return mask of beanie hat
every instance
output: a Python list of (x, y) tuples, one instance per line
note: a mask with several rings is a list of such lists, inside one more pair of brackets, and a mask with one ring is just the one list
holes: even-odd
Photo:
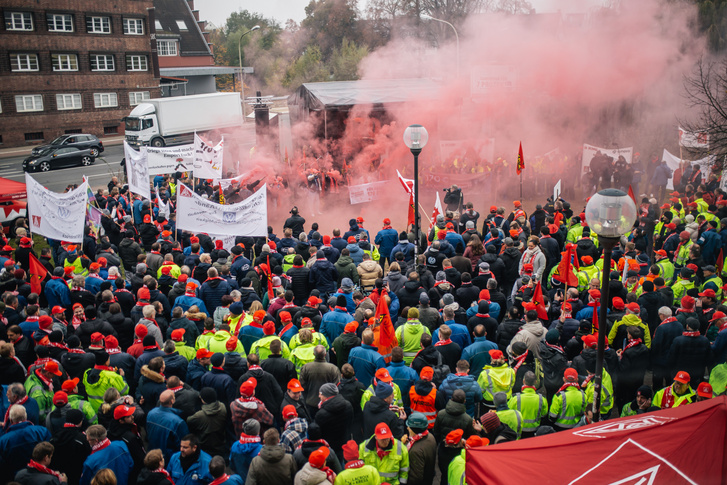
[(210, 362), (213, 367), (219, 367), (223, 365), (224, 360), (224, 356), (222, 353), (216, 352), (211, 356)]
[(347, 461), (351, 461), (358, 460), (360, 455), (359, 454), (359, 446), (354, 440), (350, 440), (342, 447), (344, 459)]
[(555, 329), (550, 329), (546, 334), (545, 338), (546, 342), (552, 345), (553, 345), (557, 344), (560, 338), (560, 335), (558, 330), (554, 328)]
[(445, 443), (451, 445), (456, 445), (460, 443), (462, 439), (463, 435), (463, 429), (455, 429), (448, 433), (445, 438)]
[(344, 308), (346, 307), (347, 303), (346, 297), (343, 295), (338, 295), (336, 299), (336, 306)]
[(82, 424), (84, 417), (83, 412), (77, 409), (70, 409), (66, 414), (65, 419), (65, 423), (76, 425)]
[(327, 397), (331, 397), (339, 394), (339, 392), (338, 387), (334, 384), (330, 383), (326, 383), (321, 386), (319, 390), (320, 394), (327, 398)]
[(260, 432), (261, 427), (260, 422), (254, 419), (249, 419), (245, 421), (244, 420), (242, 429), (243, 433), (249, 436), (258, 436)]
[(215, 389), (210, 387), (204, 387), (200, 392), (200, 396), (203, 401), (208, 404), (217, 401), (217, 394)]
[(48, 329), (52, 327), (53, 321), (52, 317), (51, 317), (47, 315), (41, 315), (38, 321), (39, 327), (41, 329)]
[(105, 365), (107, 361), (108, 362), (109, 358), (109, 354), (104, 351), (96, 351), (94, 352), (95, 356), (95, 359), (96, 365)]
[(183, 340), (185, 331), (187, 330), (180, 328), (172, 331), (171, 335), (171, 339), (176, 342), (179, 342)]
[(136, 336), (142, 339), (148, 335), (148, 330), (146, 326), (142, 324), (137, 324), (134, 331), (135, 331)]
[(156, 346), (156, 340), (154, 336), (146, 334), (143, 338), (142, 343), (144, 347), (155, 346)]
[(379, 399), (384, 399), (388, 397), (393, 394), (393, 387), (386, 383), (382, 382), (378, 382), (378, 383), (375, 389), (375, 394)]
[(504, 392), (498, 392), (494, 394), (493, 399), (493, 403), (497, 410), (498, 409), (503, 407), (507, 408), (507, 394)]
[(107, 349), (115, 349), (120, 346), (119, 345), (117, 338), (112, 335), (109, 336), (107, 336), (104, 340), (106, 350)]
[(483, 427), (486, 433), (490, 433), (499, 427), (501, 423), (499, 418), (496, 413), (491, 411), (481, 416), (480, 420)]
[(263, 331), (264, 335), (269, 336), (274, 334), (275, 332), (275, 323), (272, 321), (268, 321), (263, 324)]
[(417, 308), (413, 307), (408, 309), (407, 318), (410, 319), (417, 319), (419, 316), (419, 311)]

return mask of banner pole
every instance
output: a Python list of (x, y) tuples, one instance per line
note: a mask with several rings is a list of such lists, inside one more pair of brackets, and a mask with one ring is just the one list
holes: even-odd
[(522, 202), (523, 194), (523, 179), (522, 172), (521, 170), (520, 177), (520, 199)]

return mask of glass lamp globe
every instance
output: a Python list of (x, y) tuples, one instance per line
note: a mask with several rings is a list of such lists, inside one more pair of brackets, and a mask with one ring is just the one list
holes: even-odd
[(613, 237), (617, 238), (628, 232), (636, 220), (637, 216), (637, 209), (635, 204), (631, 198), (624, 192), (616, 189), (606, 189), (599, 192), (590, 198), (585, 209), (585, 213), (586, 221), (592, 231), (602, 237)]
[(422, 125), (415, 124), (408, 126), (404, 132), (403, 138), (406, 145), (410, 150), (418, 149), (420, 150), (424, 148), (428, 141), (428, 132)]

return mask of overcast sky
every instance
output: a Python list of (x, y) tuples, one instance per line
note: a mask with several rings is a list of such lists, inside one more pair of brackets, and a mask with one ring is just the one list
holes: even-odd
[[(232, 12), (238, 10), (247, 10), (260, 13), (265, 17), (274, 18), (283, 26), (288, 18), (300, 22), (305, 16), (305, 7), (310, 1), (308, 0), (197, 0), (195, 7), (200, 10), (200, 19), (213, 23), (220, 28)], [(584, 12), (594, 5), (602, 4), (605, 0), (529, 0), (538, 13), (542, 13), (560, 10), (565, 13), (573, 13)], [(366, 0), (359, 0), (359, 9), (365, 8)]]

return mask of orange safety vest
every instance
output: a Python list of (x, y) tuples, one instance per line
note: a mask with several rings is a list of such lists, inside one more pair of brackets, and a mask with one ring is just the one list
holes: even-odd
[(412, 412), (419, 412), (425, 415), (428, 421), (428, 429), (432, 430), (437, 415), (437, 411), (435, 406), (435, 402), (437, 390), (434, 386), (430, 393), (424, 396), (417, 394), (413, 385), (409, 390), (410, 400), (410, 405)]
[(380, 334), (381, 327), (379, 323), (375, 326), (371, 328), (374, 334), (374, 341), (373, 345), (378, 349), (378, 353), (380, 353), (388, 365), (391, 361), (392, 355), (392, 350), (394, 346), (399, 345), (396, 343), (387, 347), (383, 347), (380, 343)]

